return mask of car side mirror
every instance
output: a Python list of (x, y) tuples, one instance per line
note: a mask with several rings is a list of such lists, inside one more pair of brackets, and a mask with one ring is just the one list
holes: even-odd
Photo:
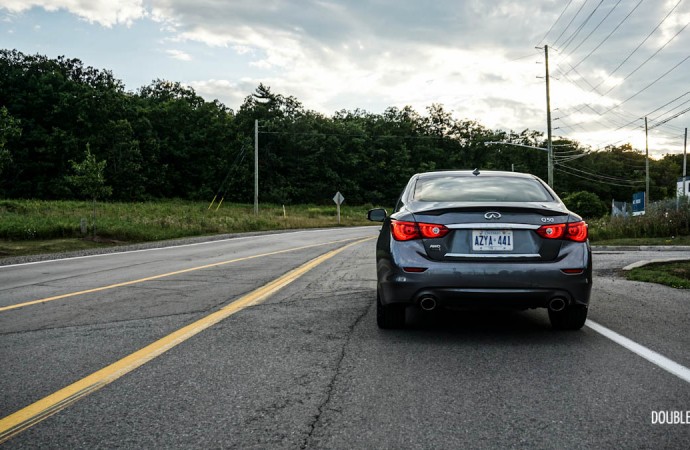
[(375, 208), (377, 209), (372, 209), (368, 211), (367, 216), (368, 220), (376, 222), (382, 222), (386, 219), (387, 215), (387, 213), (385, 209), (379, 208)]

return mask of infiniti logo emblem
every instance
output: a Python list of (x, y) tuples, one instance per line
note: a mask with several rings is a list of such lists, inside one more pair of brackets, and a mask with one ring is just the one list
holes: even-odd
[(488, 220), (497, 220), (501, 218), (501, 214), (497, 212), (488, 212), (484, 214), (485, 219)]

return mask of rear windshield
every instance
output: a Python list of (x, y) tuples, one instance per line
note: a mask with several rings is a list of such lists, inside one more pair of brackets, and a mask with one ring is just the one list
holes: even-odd
[(484, 176), (442, 176), (430, 178), (421, 178), (417, 180), (413, 196), (413, 201), (426, 202), (549, 202), (555, 200), (541, 183), (532, 178), (512, 177), (494, 177), (488, 175)]

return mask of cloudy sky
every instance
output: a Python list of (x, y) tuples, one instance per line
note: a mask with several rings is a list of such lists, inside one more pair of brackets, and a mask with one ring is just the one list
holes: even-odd
[(61, 55), (82, 60), (86, 65), (111, 70), (132, 92), (158, 78), (182, 82), (209, 100), (216, 98), (235, 110), (261, 82), (279, 94), (295, 96), (307, 108), (330, 115), (339, 110), (360, 108), (377, 114), (389, 107), (410, 105), (422, 114), (432, 103), (441, 103), (458, 118), (475, 120), (490, 128), (520, 131), (526, 128), (546, 131), (544, 44), (548, 45), (554, 135), (571, 138), (596, 148), (629, 142), (644, 150), (643, 117), (647, 116), (650, 124), (650, 150), (654, 155), (683, 152), (683, 132), (690, 119), (690, 81), (690, 0), (296, 0), (0, 0), (0, 35), (3, 48), (52, 57)]

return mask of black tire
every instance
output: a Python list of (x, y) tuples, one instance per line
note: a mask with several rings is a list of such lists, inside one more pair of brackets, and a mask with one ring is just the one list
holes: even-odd
[(376, 310), (377, 324), (380, 329), (397, 329), (404, 328), (405, 324), (405, 315), (406, 309), (405, 305), (399, 305), (395, 304), (391, 305), (382, 305), (378, 291), (377, 293)]
[(583, 327), (587, 318), (588, 310), (587, 306), (577, 305), (574, 305), (567, 307), (562, 311), (556, 312), (549, 310), (548, 313), (552, 327), (557, 330), (578, 330)]

